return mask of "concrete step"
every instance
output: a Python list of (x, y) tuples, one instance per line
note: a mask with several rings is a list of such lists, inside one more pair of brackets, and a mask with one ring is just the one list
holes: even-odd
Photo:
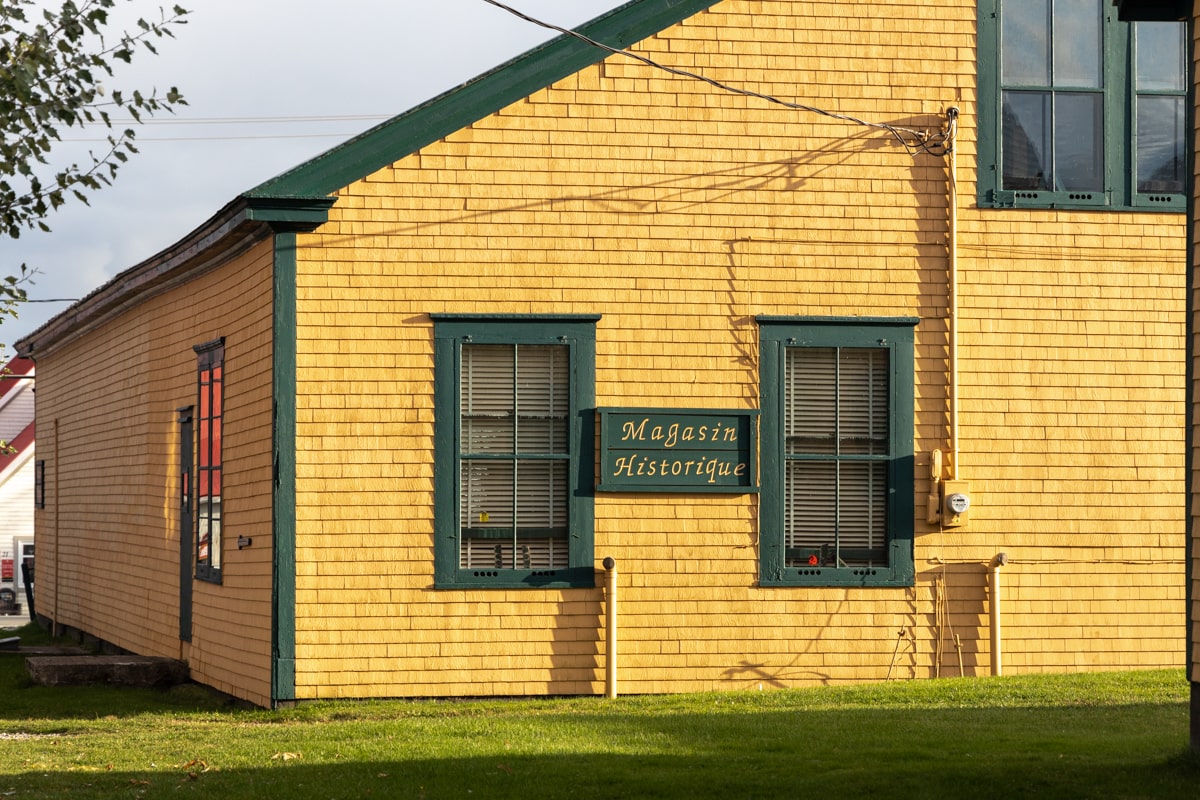
[(128, 655), (46, 655), (26, 657), (27, 672), (34, 683), (46, 686), (105, 684), (140, 687), (167, 687), (188, 682), (189, 676), (187, 664), (171, 658)]

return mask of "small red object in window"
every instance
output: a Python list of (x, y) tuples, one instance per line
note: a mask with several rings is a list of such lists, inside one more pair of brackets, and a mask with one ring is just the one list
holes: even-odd
[(813, 554), (808, 557), (808, 564), (811, 566), (816, 566), (820, 563), (817, 555)]

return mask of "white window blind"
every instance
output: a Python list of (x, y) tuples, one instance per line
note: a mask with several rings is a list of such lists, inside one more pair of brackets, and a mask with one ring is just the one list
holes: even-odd
[(527, 345), (463, 344), (461, 359), (461, 392), (459, 525), (461, 533), (460, 566), (505, 569), (552, 569), (568, 565), (567, 537), (569, 504), (569, 348), (565, 345)]
[(784, 376), (784, 531), (787, 566), (851, 566), (886, 562), (887, 542), (887, 463), (889, 456), (889, 354), (884, 348), (790, 347), (786, 350)]

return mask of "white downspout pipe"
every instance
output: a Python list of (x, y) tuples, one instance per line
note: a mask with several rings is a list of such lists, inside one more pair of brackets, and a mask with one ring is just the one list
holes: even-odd
[(996, 556), (991, 565), (990, 622), (991, 634), (991, 675), (1000, 677), (1003, 673), (1001, 622), (1001, 604), (1002, 600), (1001, 583), (1001, 568), (1007, 564), (1008, 560), (1006, 553), (1001, 552)]
[(958, 325), (958, 215), (957, 172), (957, 124), (959, 109), (951, 106), (947, 111), (948, 140), (949, 144), (948, 154), (948, 270), (949, 274), (948, 305), (948, 340), (950, 442), (949, 475), (950, 480), (957, 480), (959, 476), (959, 425), (958, 412), (959, 408)]

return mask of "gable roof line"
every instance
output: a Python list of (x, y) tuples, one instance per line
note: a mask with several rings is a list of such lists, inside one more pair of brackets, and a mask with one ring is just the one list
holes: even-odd
[[(336, 191), (569, 76), (605, 59), (612, 54), (567, 34), (562, 34), (329, 150), (234, 198), (208, 221), (170, 247), (123, 272), (15, 344), (18, 355), (33, 357), (70, 341), (139, 302), (245, 250), (253, 242), (280, 230), (311, 230), (326, 221)], [(632, 0), (578, 27), (579, 33), (615, 48), (626, 48), (717, 4), (721, 0)]]
[[(328, 195), (380, 169), (600, 61), (612, 54), (566, 34), (562, 34), (317, 156), (246, 192), (245, 197), (315, 197)], [(578, 27), (580, 33), (615, 48), (624, 49), (717, 4), (721, 0), (633, 0)]]
[(73, 340), (132, 306), (189, 279), (228, 262), (274, 232), (285, 230), (310, 230), (325, 221), (333, 202), (332, 198), (254, 198), (238, 197), (181, 240), (148, 259), (125, 270), (16, 343), (15, 348), (19, 356), (35, 359), (57, 346)]

